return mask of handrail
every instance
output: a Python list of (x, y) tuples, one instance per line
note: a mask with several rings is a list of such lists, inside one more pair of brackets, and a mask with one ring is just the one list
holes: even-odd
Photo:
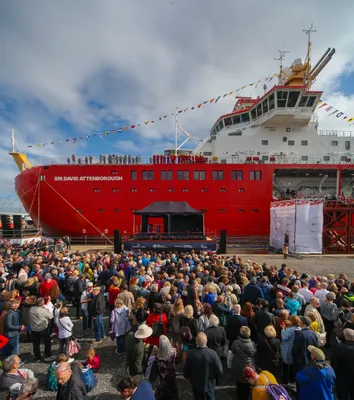
[(320, 136), (329, 136), (346, 137), (354, 137), (354, 131), (349, 131), (331, 130), (319, 130), (317, 131)]

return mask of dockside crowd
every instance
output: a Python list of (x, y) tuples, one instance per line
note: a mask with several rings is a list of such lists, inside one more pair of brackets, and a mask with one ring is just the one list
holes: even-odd
[[(234, 256), (228, 257), (205, 253), (142, 252), (133, 254), (83, 253), (71, 251), (68, 239), (64, 237), (65, 249), (52, 248), (45, 240), (16, 246), (4, 240), (0, 247), (0, 346), (2, 353), (2, 372), (0, 376), (0, 399), (32, 399), (38, 388), (38, 380), (21, 358), (20, 334), (33, 344), (33, 359), (26, 362), (48, 363), (47, 389), (56, 392), (57, 400), (85, 400), (100, 378), (97, 373), (106, 360), (100, 354), (101, 343), (116, 347), (116, 357), (120, 364), (126, 362), (127, 376), (120, 379), (117, 388), (122, 397), (133, 400), (174, 400), (182, 396), (176, 383), (177, 369), (188, 380), (195, 400), (214, 400), (216, 387), (231, 382), (236, 388), (236, 400), (298, 399), (354, 400), (354, 284), (344, 275), (314, 276), (292, 270), (290, 266), (260, 264)], [(86, 335), (93, 334), (91, 346), (87, 353), (85, 362), (76, 362), (81, 346), (73, 333), (75, 317)], [(59, 341), (59, 352), (53, 354), (52, 341)], [(104, 326), (103, 315), (109, 316), (109, 328)]]

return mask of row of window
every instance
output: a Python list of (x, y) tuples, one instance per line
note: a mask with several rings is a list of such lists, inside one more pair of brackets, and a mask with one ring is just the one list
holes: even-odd
[[(301, 91), (277, 91), (272, 93), (250, 111), (250, 114), (248, 112), (223, 118), (218, 123), (213, 129), (212, 134), (216, 135), (221, 130), (225, 127), (227, 127), (250, 121), (250, 116), (253, 120), (272, 110), (276, 107), (275, 98), (275, 93), (276, 93), (277, 108), (286, 108), (284, 107), (295, 108), (300, 96)], [(317, 96), (302, 95), (300, 99), (298, 106), (302, 108), (307, 107), (312, 108), (315, 104)]]
[[(294, 146), (295, 144), (295, 140), (286, 140), (288, 139), (284, 137), (282, 142), (286, 142), (287, 141), (289, 146)], [(345, 141), (345, 150), (350, 150), (350, 141)], [(306, 146), (308, 145), (308, 141), (306, 140), (301, 140), (301, 146)], [(265, 146), (269, 144), (268, 140), (261, 140), (261, 144)], [(331, 142), (332, 146), (338, 146), (338, 141), (333, 141)]]
[[(193, 173), (193, 180), (206, 180), (206, 170), (194, 170)], [(189, 180), (190, 175), (190, 171), (186, 170), (177, 170), (177, 180)], [(212, 170), (212, 180), (224, 180), (225, 175), (223, 170)], [(173, 170), (162, 170), (160, 176), (161, 180), (173, 180)], [(235, 170), (231, 172), (231, 180), (243, 180), (243, 170)], [(154, 180), (154, 171), (146, 170), (142, 171), (142, 180)], [(261, 171), (250, 171), (250, 180), (262, 180)], [(131, 180), (137, 180), (138, 176), (136, 170), (131, 170)]]
[[(226, 213), (228, 210), (224, 208), (222, 208), (218, 210), (220, 211), (218, 212), (222, 213)], [(99, 208), (98, 211), (99, 213), (103, 213), (107, 211), (106, 210), (102, 208)], [(114, 211), (112, 212), (116, 213), (120, 213), (121, 211), (121, 210), (116, 208), (112, 210)], [(259, 209), (251, 209), (252, 213), (258, 213), (259, 211)], [(245, 209), (241, 208), (237, 210), (240, 213), (244, 213), (245, 211)], [(82, 213), (82, 210), (80, 209), (75, 210), (79, 213)], [(203, 209), (205, 210), (201, 210), (204, 212), (208, 211), (207, 209)], [(132, 209), (132, 212), (136, 211), (136, 209)]]
[[(255, 172), (250, 179), (253, 180), (260, 180), (258, 172), (261, 172), (259, 171), (255, 171)], [(139, 192), (137, 188), (132, 188), (131, 187), (130, 192), (135, 193)], [(228, 191), (227, 190), (226, 188), (220, 188), (219, 191), (224, 193)], [(94, 187), (93, 192), (98, 193), (100, 192), (100, 188), (95, 188)], [(118, 193), (119, 190), (117, 188), (113, 188), (111, 192)], [(181, 191), (184, 192), (189, 192), (189, 188), (182, 188)], [(203, 192), (208, 192), (208, 188), (201, 188), (200, 191)], [(240, 188), (239, 187), (238, 192), (245, 192), (245, 188)], [(149, 191), (152, 192), (156, 192), (156, 188), (150, 188)], [(168, 191), (171, 192), (175, 192), (175, 188), (169, 188)]]

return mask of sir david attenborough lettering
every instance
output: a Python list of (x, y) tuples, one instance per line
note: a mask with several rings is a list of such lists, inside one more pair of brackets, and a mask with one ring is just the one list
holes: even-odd
[(122, 181), (124, 177), (120, 176), (79, 176), (81, 177), (75, 176), (56, 176), (55, 178), (54, 176), (54, 181), (81, 181)]

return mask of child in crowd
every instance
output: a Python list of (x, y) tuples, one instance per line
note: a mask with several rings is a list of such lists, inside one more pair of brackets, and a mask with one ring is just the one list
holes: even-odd
[(90, 348), (87, 353), (86, 358), (85, 366), (91, 368), (93, 372), (97, 372), (100, 368), (100, 365), (101, 363), (99, 354), (96, 354), (94, 349), (92, 348)]
[(310, 312), (306, 315), (310, 318), (311, 322), (311, 323), (309, 327), (312, 331), (316, 333), (319, 332), (319, 328), (317, 318), (315, 314), (316, 313)]

